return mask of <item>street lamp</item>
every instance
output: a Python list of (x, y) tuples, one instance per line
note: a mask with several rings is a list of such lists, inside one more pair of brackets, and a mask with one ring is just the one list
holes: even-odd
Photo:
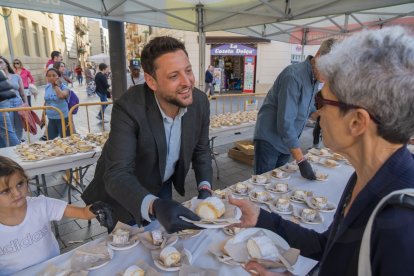
[(10, 31), (10, 28), (8, 20), (12, 12), (12, 10), (10, 9), (3, 8), (3, 11), (5, 11), (5, 14), (3, 14), (0, 10), (0, 15), (3, 17), (5, 24), (7, 36), (8, 44), (9, 48), (10, 60), (14, 60), (14, 53), (13, 48)]

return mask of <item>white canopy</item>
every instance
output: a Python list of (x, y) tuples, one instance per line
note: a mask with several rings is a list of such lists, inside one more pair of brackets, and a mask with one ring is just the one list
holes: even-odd
[(319, 44), (320, 40), (332, 36), (343, 36), (366, 27), (380, 27), (390, 24), (405, 24), (413, 26), (414, 5), (413, 0), (150, 0), (47, 0), (38, 1), (28, 0), (0, 0), (0, 5), (17, 8), (27, 9), (109, 20), (135, 23), (152, 26), (199, 32), (199, 85), (202, 86), (204, 82), (205, 32), (220, 30), (224, 30), (246, 35), (287, 42), (303, 44)]
[(107, 54), (102, 53), (97, 55), (89, 56), (88, 59), (89, 61), (94, 62), (98, 64), (100, 63), (104, 63), (108, 65), (110, 64), (110, 56)]
[[(385, 25), (396, 19), (405, 20), (400, 24), (413, 24), (412, 20), (408, 23), (407, 18), (414, 16), (414, 7), (413, 0), (291, 0), (154, 0), (150, 1), (140, 0), (44, 0), (40, 1), (24, 0), (0, 0), (0, 5), (25, 9), (29, 9), (111, 20), (136, 23), (153, 26), (203, 32), (219, 30), (228, 30), (242, 34), (287, 42), (299, 43), (308, 41), (303, 41), (304, 33), (317, 32), (324, 34), (345, 34), (362, 28), (364, 24), (372, 25)], [(308, 38), (309, 42), (317, 41), (313, 38)]]

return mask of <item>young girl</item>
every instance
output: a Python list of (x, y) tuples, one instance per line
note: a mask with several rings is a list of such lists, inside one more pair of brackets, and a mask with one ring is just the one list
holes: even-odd
[(70, 218), (87, 219), (97, 218), (101, 225), (109, 228), (113, 228), (111, 209), (107, 204), (100, 202), (84, 207), (76, 207), (68, 204), (61, 200), (41, 196), (37, 197), (28, 197), (28, 178), (22, 167), (15, 162), (8, 158), (0, 156), (0, 271), (0, 275), (9, 275), (36, 264), (59, 255), (59, 245), (51, 229), (51, 221), (61, 220), (63, 216)]
[[(47, 106), (52, 106), (57, 108), (63, 113), (66, 127), (68, 124), (68, 106), (67, 99), (69, 95), (69, 90), (66, 85), (62, 84), (60, 77), (60, 72), (52, 67), (47, 70), (46, 74), (46, 78), (48, 83), (45, 88), (45, 94), (44, 98)], [(47, 109), (46, 114), (49, 120), (47, 131), (49, 140), (53, 139), (60, 135), (62, 138), (62, 131), (61, 118), (58, 112), (51, 109)], [(66, 130), (66, 134), (69, 135), (69, 129), (67, 126)]]

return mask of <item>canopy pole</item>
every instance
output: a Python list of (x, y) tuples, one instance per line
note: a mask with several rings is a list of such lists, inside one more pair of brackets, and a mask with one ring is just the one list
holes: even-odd
[(125, 42), (125, 37), (124, 22), (108, 21), (109, 42), (110, 48), (109, 46), (110, 61), (112, 77), (112, 100), (114, 101), (118, 99), (125, 93), (127, 89), (126, 85), (127, 81), (126, 77)]
[(196, 7), (197, 15), (197, 25), (199, 36), (199, 89), (203, 91), (204, 91), (205, 79), (204, 81), (205, 61), (205, 42), (204, 21), (204, 5), (200, 4), (199, 3)]
[(305, 60), (304, 53), (305, 44), (306, 46), (307, 44), (307, 38), (308, 28), (303, 28), (302, 31), (302, 42), (301, 59), (303, 61)]

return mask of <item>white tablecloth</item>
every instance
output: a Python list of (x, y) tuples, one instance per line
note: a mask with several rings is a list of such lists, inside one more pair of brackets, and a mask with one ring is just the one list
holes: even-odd
[(29, 177), (33, 177), (37, 175), (49, 173), (64, 170), (81, 166), (85, 166), (90, 165), (96, 163), (101, 154), (101, 147), (96, 147), (94, 151), (78, 153), (70, 155), (61, 156), (53, 158), (40, 160), (31, 162), (26, 161), (22, 161), (18, 154), (14, 150), (15, 147), (0, 148), (0, 155), (8, 157), (20, 164), (29, 176)]
[[(191, 252), (193, 256), (193, 265), (198, 267), (216, 269), (219, 275), (249, 275), (246, 271), (238, 266), (230, 266), (219, 262), (208, 251), (209, 245), (222, 241), (228, 237), (219, 229), (207, 229), (200, 236), (187, 240), (179, 240), (176, 246), (183, 246)], [(314, 165), (315, 169), (329, 173), (329, 179), (326, 181), (309, 181), (303, 178), (297, 173), (293, 174), (289, 180), (283, 180), (294, 188), (314, 191), (314, 195), (321, 195), (325, 196), (332, 202), (337, 204), (349, 177), (353, 171), (353, 168), (343, 163), (340, 167), (331, 169), (325, 168), (319, 165)], [(155, 266), (151, 258), (150, 252), (140, 244), (132, 249), (124, 251), (115, 251), (114, 258), (108, 264), (97, 270), (91, 271), (89, 275), (114, 275), (121, 272), (129, 266), (135, 263), (139, 260), (143, 260), (153, 267)], [(73, 251), (60, 255), (48, 261), (29, 268), (16, 275), (36, 275), (45, 269), (50, 262), (59, 267), (69, 267), (69, 261)], [(302, 257), (300, 257), (295, 267), (295, 274), (300, 275), (305, 275), (316, 265), (316, 261)], [(320, 232), (326, 230), (332, 221), (334, 213), (323, 213), (324, 219), (324, 223), (319, 225), (313, 225), (303, 224), (304, 227), (310, 228)], [(158, 222), (153, 222), (147, 227), (148, 231), (159, 227)], [(178, 272), (161, 272), (166, 275), (178, 275)], [(102, 241), (102, 238), (89, 243), (84, 246)], [(295, 208), (305, 207), (303, 205), (295, 204)]]

